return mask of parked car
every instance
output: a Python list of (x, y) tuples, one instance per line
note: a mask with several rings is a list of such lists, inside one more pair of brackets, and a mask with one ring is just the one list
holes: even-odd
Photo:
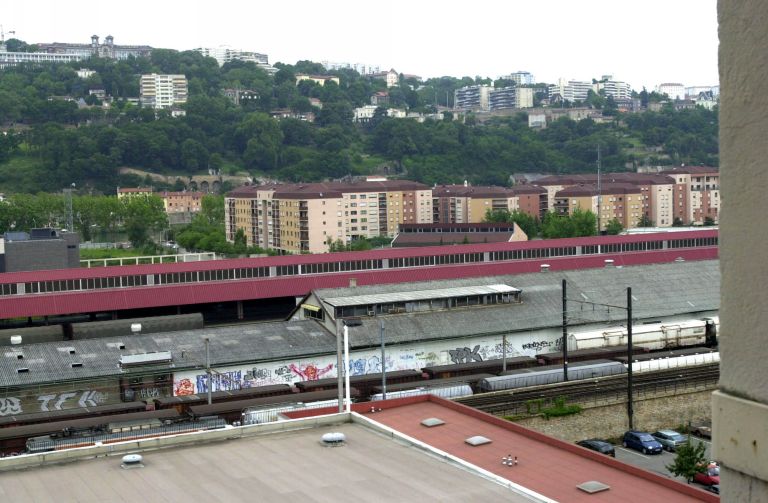
[(662, 452), (662, 445), (647, 432), (632, 431), (628, 431), (624, 434), (622, 446), (640, 451), (644, 454), (658, 454)]
[(677, 447), (684, 444), (688, 441), (688, 437), (673, 430), (660, 430), (651, 434), (662, 446), (666, 450), (670, 452), (675, 451)]
[(691, 428), (691, 433), (698, 436), (705, 438), (711, 438), (711, 423), (705, 423)]
[(610, 456), (615, 457), (615, 451), (614, 446), (610, 443), (604, 440), (598, 439), (588, 439), (586, 440), (578, 441), (577, 444), (588, 449), (599, 452), (606, 455)]
[(719, 491), (719, 473), (720, 473), (718, 464), (712, 461), (706, 468), (704, 472), (697, 472), (694, 476), (694, 482), (707, 486), (712, 486), (717, 485)]
[(719, 484), (714, 484), (712, 485), (707, 487), (708, 490), (714, 493), (719, 494)]

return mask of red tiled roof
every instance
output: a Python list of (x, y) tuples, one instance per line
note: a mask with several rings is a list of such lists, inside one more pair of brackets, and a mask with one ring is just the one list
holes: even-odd
[[(621, 462), (609, 457), (548, 436), (505, 420), (438, 397), (424, 395), (375, 403), (382, 410), (370, 413), (371, 402), (353, 405), (353, 410), (379, 423), (547, 497), (564, 502), (662, 502), (666, 503), (702, 501), (715, 503), (719, 501), (718, 496), (654, 473)], [(594, 480), (610, 485), (610, 490), (591, 495), (578, 489), (577, 485)], [(334, 407), (286, 414), (293, 418), (337, 412)], [(475, 448), (465, 443), (465, 439), (479, 434), (493, 441), (489, 444)], [(438, 427), (428, 428), (421, 425), (421, 421), (432, 416), (442, 420), (446, 423)], [(518, 465), (510, 467), (501, 464), (501, 458), (510, 455), (517, 457)]]

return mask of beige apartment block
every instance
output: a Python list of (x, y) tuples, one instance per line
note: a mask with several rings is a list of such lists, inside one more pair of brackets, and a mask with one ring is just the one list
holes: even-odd
[(432, 207), (431, 189), (419, 183), (399, 180), (376, 179), (349, 183), (278, 184), (255, 187), (242, 187), (227, 194), (225, 208), (225, 227), (227, 240), (232, 241), (238, 230), (242, 228), (248, 244), (289, 253), (320, 253), (329, 251), (331, 244), (337, 242), (348, 243), (356, 239), (395, 235), (401, 223), (431, 223)]

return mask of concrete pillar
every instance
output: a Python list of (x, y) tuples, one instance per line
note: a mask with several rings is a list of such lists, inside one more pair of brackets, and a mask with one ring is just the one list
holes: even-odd
[(714, 458), (722, 462), (722, 501), (756, 502), (768, 500), (768, 401), (768, 373), (765, 366), (768, 355), (765, 332), (768, 325), (768, 287), (768, 267), (764, 257), (768, 249), (768, 227), (763, 222), (768, 181), (768, 143), (765, 138), (768, 127), (768, 49), (768, 3), (763, 0), (718, 0), (718, 13), (720, 41), (719, 64), (721, 90), (720, 105), (720, 157), (722, 208), (720, 223), (720, 264), (722, 275), (720, 321), (721, 378), (719, 391), (713, 396), (713, 437)]

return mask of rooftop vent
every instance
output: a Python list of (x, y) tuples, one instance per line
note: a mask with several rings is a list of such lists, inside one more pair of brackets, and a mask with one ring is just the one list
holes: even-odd
[(20, 345), (22, 342), (22, 336), (20, 335), (13, 335), (10, 337), (10, 341), (11, 345)]
[(142, 327), (141, 323), (132, 323), (130, 327), (132, 333), (140, 333), (142, 329)]
[(74, 368), (79, 368), (83, 367), (83, 363), (81, 362), (73, 362), (72, 364), (71, 362), (71, 367)]
[(491, 443), (492, 441), (489, 439), (485, 437), (479, 435), (477, 436), (470, 437), (464, 440), (466, 441), (464, 442), (472, 446), (479, 446)]
[(446, 423), (444, 421), (438, 418), (432, 418), (428, 418), (421, 421), (421, 424), (426, 427), (433, 427), (443, 425)]
[(18, 368), (17, 371), (17, 373), (27, 373), (29, 372), (29, 368)]
[(592, 494), (608, 490), (611, 489), (609, 485), (602, 483), (598, 481), (588, 481), (577, 486), (577, 488), (587, 493)]
[(344, 434), (339, 432), (330, 432), (322, 435), (321, 440), (322, 445), (330, 447), (336, 447), (344, 445), (346, 438)]
[(610, 268), (614, 267), (614, 260), (612, 259), (605, 259), (604, 262), (606, 268)]
[(549, 272), (550, 268), (550, 264), (541, 264), (540, 268), (541, 272)]
[(357, 279), (355, 278), (349, 278), (349, 287), (352, 288), (357, 287)]
[(74, 355), (76, 352), (77, 351), (73, 348), (70, 348), (69, 351), (68, 351), (70, 355)]
[(138, 468), (144, 468), (143, 461), (143, 457), (139, 454), (129, 454), (122, 457), (121, 468), (125, 469)]
[(686, 260), (682, 257), (677, 257), (676, 259), (675, 257), (675, 262), (683, 262)]

